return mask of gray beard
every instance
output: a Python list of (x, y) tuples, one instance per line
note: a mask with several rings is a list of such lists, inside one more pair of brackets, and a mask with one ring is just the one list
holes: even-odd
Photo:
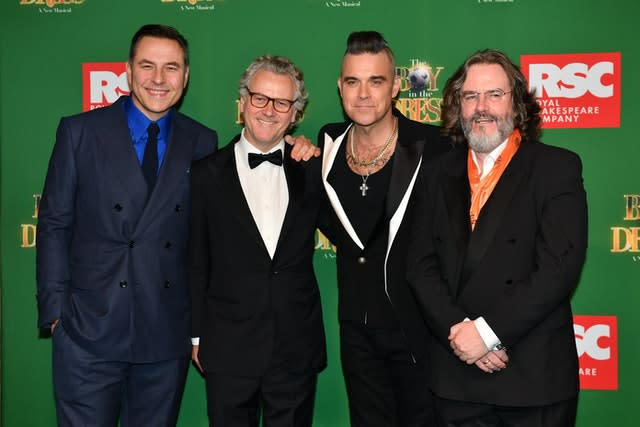
[[(513, 120), (510, 114), (504, 118), (487, 114), (483, 115), (475, 113), (468, 121), (462, 120), (462, 127), (470, 148), (477, 153), (489, 153), (497, 147), (513, 132), (514, 128)], [(481, 117), (488, 117), (496, 121), (498, 132), (491, 136), (482, 131), (475, 135), (472, 130), (472, 122)]]

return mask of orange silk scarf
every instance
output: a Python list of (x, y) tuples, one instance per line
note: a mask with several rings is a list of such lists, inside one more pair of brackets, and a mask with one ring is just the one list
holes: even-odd
[(471, 205), (469, 210), (472, 231), (474, 229), (476, 222), (481, 210), (491, 194), (500, 178), (510, 161), (517, 151), (520, 145), (521, 137), (519, 130), (515, 129), (510, 136), (508, 140), (505, 148), (496, 160), (491, 170), (484, 178), (480, 178), (480, 174), (474, 161), (470, 148), (468, 152), (468, 176), (471, 192)]

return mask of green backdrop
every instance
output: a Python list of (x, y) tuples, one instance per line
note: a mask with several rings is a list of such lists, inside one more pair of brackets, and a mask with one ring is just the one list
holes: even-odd
[[(635, 382), (640, 379), (635, 363), (640, 357), (638, 302), (640, 295), (634, 276), (640, 264), (638, 249), (638, 203), (640, 191), (635, 166), (640, 153), (635, 125), (640, 109), (635, 96), (640, 94), (639, 79), (631, 77), (640, 64), (637, 23), (640, 3), (633, 0), (610, 2), (591, 0), (272, 0), (2, 0), (0, 7), (0, 151), (2, 338), (2, 425), (11, 427), (55, 425), (50, 366), (50, 340), (39, 337), (36, 320), (33, 232), (36, 222), (35, 202), (41, 189), (59, 117), (82, 111), (83, 87), (82, 63), (125, 62), (131, 35), (144, 23), (159, 22), (175, 26), (189, 39), (191, 47), (191, 81), (181, 110), (218, 131), (223, 144), (238, 132), (236, 99), (238, 77), (251, 60), (263, 53), (287, 55), (304, 71), (311, 99), (299, 131), (314, 139), (321, 124), (343, 119), (335, 83), (347, 35), (353, 30), (374, 29), (383, 32), (395, 51), (402, 74), (421, 62), (430, 65), (435, 77), (423, 92), (405, 90), (401, 97), (409, 115), (431, 123), (439, 120), (438, 102), (445, 81), (468, 54), (485, 46), (504, 50), (518, 63), (520, 55), (620, 52), (622, 67), (620, 126), (612, 128), (581, 128), (547, 129), (542, 138), (547, 143), (570, 148), (582, 156), (589, 205), (590, 235), (587, 261), (573, 303), (575, 314), (595, 316), (616, 316), (619, 335), (598, 343), (617, 347), (618, 384), (615, 390), (583, 390), (580, 397), (578, 426), (637, 426), (634, 404), (640, 401)], [(315, 262), (320, 282), (328, 340), (329, 366), (320, 376), (315, 416), (315, 426), (337, 427), (348, 426), (346, 398), (340, 370), (337, 333), (335, 269), (332, 250), (320, 238)], [(193, 427), (207, 425), (203, 381), (191, 368), (178, 425)], [(617, 251), (612, 242), (617, 231), (629, 244)]]

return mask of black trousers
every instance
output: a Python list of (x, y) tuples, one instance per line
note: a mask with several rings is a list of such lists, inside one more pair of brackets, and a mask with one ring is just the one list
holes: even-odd
[(207, 403), (210, 425), (217, 427), (258, 427), (261, 419), (263, 427), (311, 427), (312, 421), (317, 379), (317, 373), (301, 374), (293, 374), (280, 367), (270, 369), (261, 377), (244, 377), (229, 375), (213, 372), (206, 372)]
[(459, 401), (440, 398), (436, 398), (436, 402), (438, 417), (438, 427), (571, 427), (575, 425), (577, 406), (577, 397), (550, 405), (530, 407), (508, 407)]
[(428, 427), (435, 426), (433, 403), (433, 398), (428, 386), (427, 361), (423, 358), (415, 362), (408, 348), (406, 340), (401, 330), (397, 328), (372, 328), (363, 324), (342, 322), (340, 328), (342, 367), (348, 396), (351, 427)]

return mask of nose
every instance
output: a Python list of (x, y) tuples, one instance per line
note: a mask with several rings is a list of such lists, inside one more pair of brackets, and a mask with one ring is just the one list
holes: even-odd
[(478, 97), (478, 99), (476, 105), (476, 110), (479, 111), (486, 111), (486, 98), (485, 94), (481, 93)]
[(359, 84), (361, 85), (358, 85), (358, 89), (357, 94), (360, 99), (365, 99), (369, 97), (369, 93), (367, 85), (363, 84)]
[(274, 106), (274, 102), (276, 101), (272, 99), (271, 98), (263, 108), (263, 113), (267, 114), (268, 115), (274, 115), (276, 112)]
[(152, 75), (152, 81), (157, 84), (159, 84), (163, 82), (164, 80), (164, 73), (162, 69), (160, 68), (155, 68)]

